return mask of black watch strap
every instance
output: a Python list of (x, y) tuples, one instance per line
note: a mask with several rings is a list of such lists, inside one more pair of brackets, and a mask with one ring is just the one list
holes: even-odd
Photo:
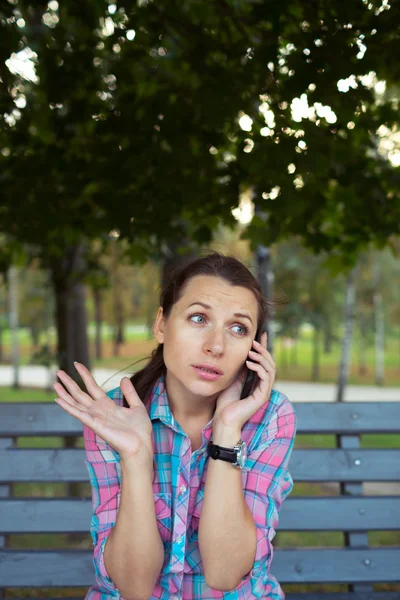
[(219, 459), (227, 462), (234, 463), (237, 461), (237, 452), (235, 449), (222, 447), (214, 444), (210, 441), (207, 446), (207, 455), (215, 460)]

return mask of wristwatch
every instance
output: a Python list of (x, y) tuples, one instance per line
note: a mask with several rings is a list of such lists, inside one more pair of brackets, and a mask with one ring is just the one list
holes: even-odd
[(217, 459), (232, 463), (233, 466), (237, 468), (243, 469), (247, 458), (247, 446), (246, 442), (240, 440), (233, 448), (227, 448), (213, 444), (211, 440), (207, 446), (207, 455), (217, 461)]

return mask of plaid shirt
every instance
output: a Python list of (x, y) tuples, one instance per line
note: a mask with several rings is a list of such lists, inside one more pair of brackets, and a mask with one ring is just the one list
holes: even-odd
[[(205, 580), (198, 542), (198, 528), (203, 500), (208, 460), (206, 448), (212, 434), (212, 420), (202, 429), (202, 446), (192, 452), (190, 440), (175, 420), (170, 410), (162, 377), (156, 385), (146, 405), (153, 427), (153, 443), (155, 466), (153, 489), (158, 527), (164, 546), (164, 563), (150, 599), (181, 600), (228, 598), (232, 600), (251, 600), (257, 598), (284, 599), (284, 594), (279, 584), (270, 571), (273, 554), (272, 540), (275, 534), (281, 503), (291, 490), (294, 483), (287, 468), (295, 437), (296, 419), (292, 404), (283, 394), (273, 389), (269, 400), (243, 425), (241, 438), (248, 444), (248, 456), (245, 467), (241, 474), (245, 500), (252, 513), (257, 531), (256, 555), (252, 570), (242, 579), (235, 591), (223, 592), (210, 588)], [(104, 547), (109, 534), (116, 521), (120, 499), (121, 469), (119, 454), (85, 425), (84, 434), (87, 461), (92, 489), (93, 514), (91, 524), (96, 582), (87, 593), (86, 600), (123, 599), (107, 573), (104, 562)], [(119, 387), (107, 394), (117, 404), (122, 405), (123, 397)]]

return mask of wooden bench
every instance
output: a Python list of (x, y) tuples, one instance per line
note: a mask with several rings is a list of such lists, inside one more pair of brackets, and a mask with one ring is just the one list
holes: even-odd
[[(282, 506), (279, 531), (345, 532), (345, 546), (334, 548), (276, 548), (273, 563), (273, 572), (285, 590), (285, 584), (320, 584), (325, 583), (346, 584), (347, 592), (286, 593), (289, 600), (400, 600), (400, 586), (392, 586), (393, 591), (373, 592), (373, 583), (400, 583), (400, 544), (392, 547), (369, 547), (368, 532), (382, 530), (400, 531), (400, 496), (363, 496), (363, 482), (398, 482), (400, 478), (400, 449), (360, 449), (360, 433), (400, 433), (400, 403), (358, 403), (295, 403), (298, 422), (298, 434), (336, 434), (337, 447), (330, 449), (294, 449), (291, 462), (291, 472), (295, 482), (340, 483), (340, 495), (319, 497), (289, 496)], [(38, 548), (26, 550), (7, 548), (7, 535), (22, 533), (88, 533), (91, 514), (91, 498), (69, 498), (11, 497), (11, 484), (18, 482), (88, 482), (83, 449), (25, 449), (16, 447), (16, 439), (22, 436), (82, 436), (81, 425), (55, 404), (42, 403), (32, 404), (0, 403), (0, 592), (10, 588), (32, 588), (89, 587), (93, 581), (92, 550), (73, 549), (42, 550)]]

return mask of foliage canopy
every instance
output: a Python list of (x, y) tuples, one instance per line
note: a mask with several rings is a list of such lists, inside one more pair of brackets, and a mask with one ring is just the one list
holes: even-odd
[[(257, 214), (247, 232), (254, 244), (268, 244), (294, 234), (315, 251), (324, 249), (353, 260), (358, 250), (370, 242), (383, 246), (400, 228), (399, 171), (377, 151), (377, 131), (383, 124), (391, 131), (398, 123), (398, 100), (388, 95), (377, 100), (371, 81), (385, 81), (388, 88), (399, 81), (400, 4), (376, 1), (300, 0), (217, 0), (205, 3), (199, 0), (156, 2), (146, 1), (110, 3), (106, 0), (50, 0), (7, 0), (0, 9), (0, 179), (1, 217), (0, 230), (10, 239), (33, 245), (45, 261), (83, 238), (106, 238), (113, 229), (133, 243), (133, 259), (145, 258), (168, 242), (188, 235), (197, 242), (208, 242), (219, 221), (233, 224), (232, 212), (243, 190), (252, 187)], [(300, 118), (293, 111), (300, 98), (309, 111)], [(18, 65), (24, 55), (32, 73), (22, 75)]]

